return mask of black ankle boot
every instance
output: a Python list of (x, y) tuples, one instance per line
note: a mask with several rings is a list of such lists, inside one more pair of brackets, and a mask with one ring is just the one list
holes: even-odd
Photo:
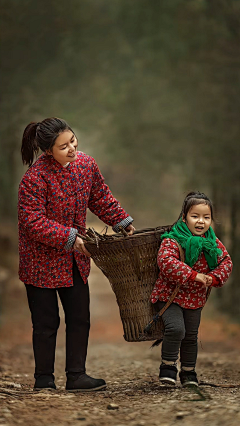
[(163, 364), (160, 365), (160, 370), (159, 379), (161, 383), (164, 383), (174, 385), (176, 384), (177, 373), (177, 369), (175, 365), (167, 365), (163, 363)]
[(197, 375), (194, 369), (190, 371), (186, 371), (182, 370), (179, 374), (180, 380), (183, 387), (192, 386), (198, 386), (198, 382)]
[(106, 382), (102, 379), (95, 379), (89, 376), (85, 373), (81, 374), (74, 374), (68, 373), (67, 376), (66, 390), (74, 392), (82, 391), (83, 392), (91, 391), (95, 391), (106, 388)]
[(55, 386), (54, 379), (55, 379), (53, 374), (49, 375), (41, 375), (37, 377), (35, 381), (34, 390), (51, 389), (56, 389), (56, 384)]

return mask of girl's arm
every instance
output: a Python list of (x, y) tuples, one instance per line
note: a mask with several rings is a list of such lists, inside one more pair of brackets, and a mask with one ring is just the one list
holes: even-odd
[(196, 277), (197, 273), (190, 267), (178, 259), (180, 256), (178, 247), (175, 241), (169, 238), (165, 238), (162, 242), (158, 253), (157, 262), (160, 270), (163, 276), (169, 281), (173, 283), (180, 284), (178, 283), (184, 284), (190, 281), (194, 281)]
[(217, 241), (218, 249), (219, 247), (222, 251), (222, 255), (218, 257), (218, 265), (215, 269), (208, 273), (209, 276), (212, 277), (212, 282), (211, 286), (216, 287), (222, 287), (225, 283), (229, 277), (231, 273), (233, 264), (231, 258), (222, 242), (217, 238), (216, 241)]
[(108, 186), (105, 184), (104, 179), (94, 159), (92, 159), (92, 174), (93, 178), (89, 201), (88, 206), (90, 210), (102, 220), (105, 224), (112, 226), (114, 231), (118, 232), (120, 224), (126, 229), (133, 221), (133, 220), (120, 205), (120, 204), (113, 196)]
[[(27, 234), (29, 238), (37, 241), (43, 244), (54, 247), (58, 249), (67, 249), (71, 247), (76, 237), (76, 229), (69, 227), (65, 227), (55, 220), (51, 220), (46, 217), (47, 191), (47, 185), (43, 178), (38, 176), (33, 179), (30, 175), (25, 175), (20, 184), (19, 189), (18, 209), (19, 227)], [(68, 244), (71, 237), (73, 241)]]

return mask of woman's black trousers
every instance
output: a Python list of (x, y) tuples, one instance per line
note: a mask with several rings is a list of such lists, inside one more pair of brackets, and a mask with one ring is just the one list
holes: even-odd
[(40, 375), (51, 375), (54, 371), (54, 365), (57, 333), (60, 322), (57, 292), (61, 301), (65, 315), (66, 331), (66, 373), (81, 373), (85, 372), (85, 366), (90, 325), (89, 300), (89, 289), (88, 284), (84, 284), (74, 259), (73, 268), (73, 287), (64, 287), (56, 289), (42, 288), (36, 287), (32, 285), (26, 285), (28, 302), (31, 313), (33, 328), (33, 347), (35, 362), (35, 379)]

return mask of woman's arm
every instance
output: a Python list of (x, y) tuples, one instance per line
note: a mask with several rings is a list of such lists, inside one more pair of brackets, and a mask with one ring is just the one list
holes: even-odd
[[(121, 207), (119, 202), (113, 196), (108, 186), (105, 184), (104, 179), (94, 159), (93, 158), (92, 169), (92, 174), (93, 178), (89, 201), (88, 204), (89, 209), (102, 220), (105, 224), (112, 226), (114, 231), (118, 232), (120, 226), (126, 229), (132, 224), (133, 218), (127, 214), (125, 210)], [(129, 230), (131, 233), (131, 226)]]

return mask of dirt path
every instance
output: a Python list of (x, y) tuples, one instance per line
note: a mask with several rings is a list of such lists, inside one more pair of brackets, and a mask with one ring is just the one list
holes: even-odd
[[(217, 384), (221, 387), (200, 386), (201, 395), (182, 389), (179, 384), (174, 388), (161, 387), (158, 380), (158, 371), (160, 360), (160, 348), (150, 350), (150, 343), (126, 343), (122, 337), (122, 327), (114, 296), (108, 283), (94, 267), (90, 281), (92, 322), (87, 369), (89, 374), (95, 377), (104, 377), (109, 387), (103, 392), (84, 394), (70, 394), (65, 391), (64, 363), (65, 359), (64, 346), (64, 325), (60, 328), (56, 358), (56, 382), (59, 389), (55, 392), (45, 391), (38, 393), (32, 391), (33, 379), (33, 358), (31, 344), (31, 325), (25, 295), (19, 282), (13, 277), (4, 299), (4, 309), (0, 331), (0, 426), (8, 426), (20, 424), (28, 426), (52, 425), (61, 426), (69, 425), (96, 426), (122, 426), (159, 425), (163, 426), (179, 424), (193, 426), (240, 425), (240, 406), (239, 402), (240, 390), (240, 331), (239, 326), (229, 324), (223, 319), (209, 318), (211, 309), (206, 310), (201, 326), (200, 337), (202, 344), (199, 349), (198, 372), (200, 382)], [(237, 387), (227, 387), (234, 383)]]

